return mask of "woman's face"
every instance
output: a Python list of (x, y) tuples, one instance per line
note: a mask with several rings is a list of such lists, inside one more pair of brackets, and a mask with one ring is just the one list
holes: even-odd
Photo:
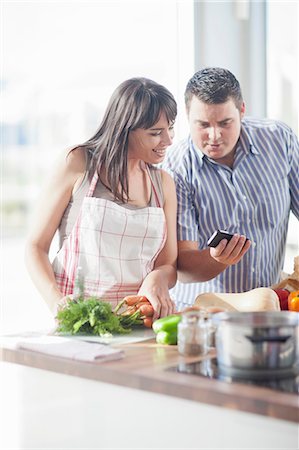
[(142, 160), (146, 163), (151, 164), (157, 164), (162, 162), (165, 156), (167, 147), (172, 144), (174, 133), (173, 124), (169, 124), (164, 112), (162, 112), (158, 121), (158, 122), (148, 129), (143, 129), (139, 128), (129, 132), (128, 141), (128, 159), (135, 159)]

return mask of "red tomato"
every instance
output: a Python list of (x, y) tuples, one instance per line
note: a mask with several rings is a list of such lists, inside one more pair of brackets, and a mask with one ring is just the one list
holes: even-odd
[(287, 289), (279, 288), (278, 289), (274, 289), (274, 290), (278, 296), (279, 297), (280, 307), (281, 310), (288, 310), (288, 297), (290, 293)]

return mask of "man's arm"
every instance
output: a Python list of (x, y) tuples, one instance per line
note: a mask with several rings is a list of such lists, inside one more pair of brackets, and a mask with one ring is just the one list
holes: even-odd
[(250, 247), (252, 241), (248, 240), (246, 242), (246, 236), (235, 234), (229, 242), (225, 238), (214, 248), (208, 248), (201, 250), (198, 249), (198, 243), (195, 241), (178, 241), (178, 280), (184, 283), (197, 282), (202, 282), (210, 280), (226, 269), (230, 265), (238, 263)]

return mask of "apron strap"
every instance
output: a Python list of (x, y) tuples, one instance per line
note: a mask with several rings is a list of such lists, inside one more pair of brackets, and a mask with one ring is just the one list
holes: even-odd
[(92, 197), (94, 193), (98, 180), (99, 176), (98, 174), (98, 170), (96, 169), (93, 176), (87, 193), (86, 197)]
[[(96, 169), (92, 178), (86, 197), (92, 197), (94, 193), (98, 180), (99, 176), (98, 174), (98, 170)], [(161, 204), (153, 179), (148, 165), (146, 165), (147, 171), (152, 187), (153, 192), (154, 194), (157, 207), (162, 207)]]
[(147, 171), (151, 182), (152, 188), (154, 194), (157, 207), (161, 208), (162, 207), (157, 191), (153, 181), (153, 179), (148, 165), (146, 165)]

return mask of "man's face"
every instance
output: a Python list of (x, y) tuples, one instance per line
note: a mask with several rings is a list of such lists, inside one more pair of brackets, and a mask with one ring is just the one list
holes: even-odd
[(240, 135), (241, 125), (241, 120), (244, 115), (245, 109), (244, 102), (241, 107), (241, 111), (238, 109), (232, 99), (220, 104), (207, 104), (201, 101), (195, 96), (193, 96), (190, 103), (189, 111), (187, 111), (190, 128), (191, 137), (196, 146), (206, 155), (219, 163), (232, 167), (234, 157), (235, 147)]

